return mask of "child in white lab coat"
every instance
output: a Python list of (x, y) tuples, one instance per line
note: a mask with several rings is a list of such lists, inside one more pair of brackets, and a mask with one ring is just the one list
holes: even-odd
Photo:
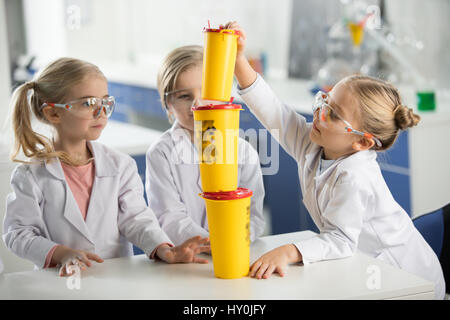
[[(197, 257), (196, 253), (208, 251), (207, 238), (196, 237), (188, 240), (176, 248), (161, 228), (151, 209), (146, 206), (143, 194), (143, 186), (138, 174), (136, 164), (131, 157), (92, 141), (99, 138), (115, 105), (114, 97), (108, 95), (107, 80), (96, 66), (84, 61), (68, 58), (60, 58), (47, 66), (33, 81), (23, 84), (15, 90), (12, 101), (13, 109), (12, 116), (15, 144), (11, 159), (25, 163), (18, 165), (12, 173), (11, 184), (13, 191), (7, 196), (5, 217), (3, 227), (3, 239), (7, 247), (20, 257), (31, 260), (39, 268), (60, 266), (60, 275), (70, 275), (75, 267), (83, 269), (92, 265), (90, 261), (103, 262), (103, 258), (111, 258), (133, 255), (132, 243), (139, 247), (151, 258), (159, 258), (169, 263), (184, 262), (206, 263), (208, 260)], [(31, 120), (32, 116), (54, 128), (54, 136), (50, 139), (33, 131)], [(29, 159), (19, 160), (18, 155), (21, 151)]]
[(352, 256), (357, 249), (369, 255), (434, 282), (436, 298), (442, 299), (446, 293), (442, 269), (436, 255), (415, 227), (408, 215), (393, 198), (382, 176), (376, 157), (376, 151), (383, 151), (392, 146), (400, 131), (416, 125), (420, 119), (412, 110), (402, 105), (398, 91), (390, 84), (374, 78), (359, 76), (350, 76), (337, 83), (329, 93), (318, 92), (313, 105), (314, 121), (306, 124), (305, 118), (280, 101), (261, 77), (253, 70), (244, 56), (245, 34), (236, 22), (230, 22), (225, 27), (239, 30), (242, 35), (239, 40), (235, 71), (239, 86), (239, 93), (250, 109), (266, 128), (279, 130), (279, 143), (298, 163), (300, 182), (305, 205), (321, 233), (310, 239), (287, 244), (266, 253), (252, 264), (249, 275), (258, 278), (268, 278), (274, 271), (283, 276), (288, 263), (302, 262), (306, 265), (313, 262)]
[[(175, 244), (183, 243), (187, 239), (197, 235), (208, 237), (209, 233), (204, 200), (198, 194), (202, 192), (197, 152), (193, 144), (194, 134), (194, 123), (192, 106), (207, 104), (201, 98), (203, 47), (193, 45), (178, 48), (169, 53), (163, 62), (158, 73), (157, 84), (162, 103), (173, 126), (168, 130), (149, 148), (146, 158), (146, 189), (149, 205), (155, 213), (163, 229)], [(251, 208), (250, 237), (252, 241), (263, 233), (265, 224), (263, 214), (264, 187), (258, 154), (250, 144), (243, 139), (239, 138), (238, 171), (238, 186), (253, 190)]]

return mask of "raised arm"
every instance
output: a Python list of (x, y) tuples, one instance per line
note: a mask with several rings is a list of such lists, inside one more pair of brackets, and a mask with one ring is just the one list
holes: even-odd
[(238, 46), (235, 70), (235, 75), (239, 85), (238, 92), (250, 110), (263, 125), (289, 154), (299, 162), (302, 158), (301, 154), (311, 142), (309, 136), (311, 125), (306, 123), (306, 119), (295, 111), (292, 107), (285, 105), (276, 95), (262, 77), (253, 70), (244, 54), (245, 43), (246, 41), (245, 33), (242, 29), (236, 22), (227, 23), (225, 27), (237, 30), (242, 34), (238, 40)]

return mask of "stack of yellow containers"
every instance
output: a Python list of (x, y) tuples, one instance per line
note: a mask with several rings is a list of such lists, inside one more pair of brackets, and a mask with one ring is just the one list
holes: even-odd
[(248, 189), (238, 188), (238, 149), (239, 127), (239, 114), (242, 109), (240, 105), (232, 103), (231, 93), (237, 49), (237, 40), (239, 36), (234, 30), (205, 28), (205, 41), (203, 61), (202, 88), (202, 100), (215, 100), (219, 103), (193, 107), (195, 126), (195, 143), (198, 151), (200, 171), (203, 192), (199, 195), (205, 200), (209, 229), (214, 272), (216, 277), (229, 279), (242, 277), (248, 275), (250, 260), (250, 206), (252, 191)]

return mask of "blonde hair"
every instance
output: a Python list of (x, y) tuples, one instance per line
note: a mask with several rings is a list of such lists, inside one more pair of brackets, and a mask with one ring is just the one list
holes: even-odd
[[(173, 50), (166, 56), (159, 70), (157, 77), (157, 88), (160, 96), (162, 107), (167, 111), (166, 93), (175, 90), (175, 85), (179, 75), (191, 67), (201, 65), (203, 61), (203, 47), (196, 45), (188, 45)], [(173, 119), (168, 115), (169, 120), (172, 124)]]
[(33, 114), (39, 120), (46, 124), (50, 124), (42, 112), (41, 107), (44, 102), (61, 103), (66, 103), (65, 99), (70, 89), (75, 85), (79, 83), (88, 75), (96, 75), (106, 79), (98, 67), (92, 64), (81, 60), (70, 58), (60, 58), (46, 66), (35, 78), (35, 80), (23, 84), (15, 89), (13, 93), (11, 102), (12, 106), (12, 127), (14, 134), (14, 145), (10, 156), (12, 161), (26, 163), (30, 163), (18, 159), (17, 157), (21, 150), (27, 158), (34, 158), (41, 161), (46, 161), (51, 159), (57, 157), (62, 161), (71, 165), (79, 165), (83, 163), (73, 159), (65, 152), (59, 151), (55, 151), (52, 141), (47, 137), (34, 131), (32, 127), (31, 118)]
[(356, 97), (360, 107), (360, 123), (363, 130), (372, 134), (380, 140), (382, 147), (374, 146), (374, 150), (381, 151), (389, 149), (395, 142), (399, 134), (400, 130), (405, 130), (418, 124), (420, 120), (420, 116), (414, 113), (412, 109), (402, 104), (399, 92), (393, 85), (385, 81), (371, 77), (359, 75), (353, 75), (344, 79), (344, 82)]

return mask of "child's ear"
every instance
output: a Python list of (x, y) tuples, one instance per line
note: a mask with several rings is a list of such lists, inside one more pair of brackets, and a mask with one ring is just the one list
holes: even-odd
[(375, 143), (373, 139), (370, 139), (363, 137), (357, 141), (355, 141), (352, 143), (352, 147), (353, 149), (358, 151), (362, 151), (370, 149), (374, 146)]
[(42, 110), (44, 117), (52, 124), (56, 124), (61, 122), (61, 118), (59, 113), (57, 109), (49, 106), (47, 106)]

